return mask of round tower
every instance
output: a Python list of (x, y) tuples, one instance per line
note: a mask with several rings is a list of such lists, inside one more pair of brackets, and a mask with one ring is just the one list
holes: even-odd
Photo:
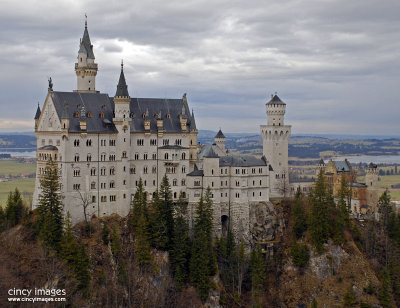
[(91, 43), (88, 31), (87, 24), (87, 19), (85, 22), (85, 28), (83, 36), (80, 42), (80, 47), (78, 53), (77, 63), (75, 63), (75, 70), (77, 78), (77, 92), (96, 92), (95, 85), (95, 80), (97, 73), (98, 69), (98, 65), (94, 62), (95, 58), (93, 51), (93, 46)]
[(263, 139), (263, 154), (269, 162), (273, 170), (270, 173), (270, 188), (271, 192), (281, 194), (281, 187), (287, 187), (289, 179), (288, 164), (288, 142), (291, 132), (291, 125), (284, 125), (284, 118), (286, 110), (286, 104), (276, 95), (271, 95), (271, 99), (266, 103), (267, 125), (261, 125), (260, 127), (261, 135)]
[(374, 164), (371, 162), (366, 169), (366, 174), (365, 178), (366, 184), (368, 187), (374, 188), (377, 186), (379, 174), (379, 171), (376, 164)]

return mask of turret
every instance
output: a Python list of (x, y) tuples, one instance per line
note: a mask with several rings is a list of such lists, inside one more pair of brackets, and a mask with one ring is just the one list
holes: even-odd
[(97, 73), (98, 69), (98, 65), (94, 62), (95, 58), (93, 51), (93, 46), (91, 43), (88, 31), (87, 24), (87, 20), (85, 20), (85, 27), (83, 36), (80, 43), (78, 54), (78, 60), (75, 64), (75, 70), (77, 77), (77, 92), (96, 92), (95, 87), (95, 80)]
[(185, 105), (187, 105), (186, 93), (185, 93), (182, 98), (183, 101), (182, 110), (179, 116), (179, 118), (182, 132), (183, 131), (187, 131), (188, 115), (186, 114), (186, 110)]
[(85, 106), (82, 106), (80, 113), (79, 124), (80, 122), (80, 128), (82, 131), (86, 131), (87, 129), (87, 124), (86, 113)]
[(214, 138), (215, 143), (217, 146), (219, 150), (217, 154), (221, 156), (221, 155), (225, 155), (226, 150), (225, 149), (226, 142), (226, 138), (220, 129)]
[(375, 188), (377, 185), (379, 175), (379, 171), (376, 164), (370, 163), (366, 169), (366, 174), (365, 181), (366, 179), (366, 184), (368, 187)]
[(130, 121), (130, 97), (128, 91), (128, 86), (127, 86), (124, 74), (123, 66), (123, 62), (121, 62), (121, 69), (120, 76), (116, 91), (114, 98), (115, 110), (114, 122), (119, 121), (119, 122), (123, 121), (128, 122), (126, 121)]
[(35, 132), (38, 129), (39, 121), (41, 113), (41, 108), (40, 110), (39, 102), (38, 105), (36, 113), (34, 118), (35, 122)]
[(267, 103), (266, 104), (266, 111), (268, 119), (267, 123), (268, 125), (277, 126), (283, 126), (284, 124), (284, 117), (286, 109), (286, 104), (275, 94), (276, 95), (271, 95), (271, 100)]

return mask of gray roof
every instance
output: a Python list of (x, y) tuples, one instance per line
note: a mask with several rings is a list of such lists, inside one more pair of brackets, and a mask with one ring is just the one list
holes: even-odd
[(210, 158), (217, 158), (219, 157), (215, 152), (213, 148), (214, 148), (215, 144), (212, 145), (210, 144), (206, 145), (205, 144), (201, 150), (201, 151), (198, 155), (198, 156), (200, 159), (205, 157)]
[(377, 167), (377, 165), (371, 162), (368, 166), (368, 168), (376, 169)]
[(220, 129), (216, 135), (215, 138), (226, 138), (222, 132), (221, 129)]
[(321, 158), (318, 164), (321, 165), (325, 165), (325, 163), (323, 159)]
[(95, 59), (95, 57), (93, 51), (93, 46), (91, 43), (87, 27), (87, 23), (85, 21), (85, 28), (83, 36), (81, 40), (79, 52), (86, 52), (87, 56), (87, 58), (94, 59)]
[[(189, 115), (189, 108), (187, 102), (182, 99), (171, 99), (149, 98), (131, 98), (130, 105), (130, 110), (133, 115), (131, 126), (131, 132), (144, 132), (144, 115), (148, 114), (148, 118), (150, 121), (150, 132), (157, 132), (157, 117), (163, 119), (163, 128), (165, 132), (182, 132), (179, 116), (182, 112), (182, 109), (185, 109), (185, 113)], [(187, 121), (188, 131), (192, 130), (194, 121), (191, 119)], [(111, 102), (112, 98), (110, 98)]]
[(203, 170), (199, 170), (197, 166), (195, 164), (194, 170), (186, 175), (189, 176), (203, 176), (204, 174)]
[(197, 129), (196, 126), (194, 114), (194, 112), (192, 108), (192, 113), (190, 117), (191, 129), (191, 130), (195, 130)]
[(41, 110), (39, 104), (38, 105), (37, 110), (34, 118), (35, 120), (40, 118), (41, 112)]
[[(86, 109), (85, 110), (87, 126), (86, 132), (91, 133), (117, 133), (116, 127), (112, 123), (114, 106), (111, 102), (107, 94), (95, 93), (67, 92), (62, 92), (54, 91), (50, 94), (58, 115), (60, 119), (65, 118), (69, 119), (69, 132), (81, 132), (79, 120), (81, 119), (82, 108)], [(104, 118), (100, 118), (100, 114), (104, 111)], [(78, 117), (75, 117), (76, 112), (78, 112)], [(87, 115), (91, 114), (91, 117)]]
[(355, 187), (367, 187), (367, 185), (363, 183), (359, 183), (356, 182), (352, 183), (347, 183), (348, 186)]
[(125, 97), (129, 97), (128, 88), (126, 83), (124, 74), (123, 69), (123, 65), (121, 62), (121, 71), (119, 81), (117, 87), (116, 93), (115, 96)]
[(346, 172), (350, 171), (351, 167), (348, 161), (346, 160), (344, 161), (333, 161), (335, 165), (337, 171), (339, 172), (343, 171)]
[(159, 149), (188, 149), (190, 148), (179, 146), (181, 145), (167, 145), (159, 147)]
[(226, 166), (237, 167), (242, 167), (261, 166), (267, 166), (267, 162), (263, 159), (259, 158), (256, 158), (252, 156), (225, 156), (219, 158), (219, 166), (222, 167)]
[(44, 146), (39, 148), (39, 150), (58, 150), (57, 147), (56, 147), (52, 145), (46, 145)]
[[(66, 118), (70, 120), (70, 127), (69, 132), (81, 132), (79, 122), (81, 116), (82, 108), (85, 109), (88, 133), (118, 133), (113, 123), (114, 100), (106, 94), (98, 93), (68, 92), (62, 92), (54, 91), (50, 94), (54, 104), (59, 118)], [(189, 115), (189, 108), (187, 102), (182, 99), (135, 98), (131, 98), (130, 103), (130, 109), (132, 117), (130, 132), (144, 132), (144, 114), (150, 121), (150, 132), (157, 132), (157, 121), (156, 114), (163, 120), (163, 128), (165, 132), (182, 132), (179, 116), (183, 110)], [(187, 121), (188, 131), (192, 130), (192, 123), (195, 122), (191, 119)], [(99, 117), (102, 112), (104, 112), (104, 118)], [(78, 112), (79, 117), (75, 117), (75, 112)]]
[(274, 95), (273, 95), (271, 99), (267, 104), (274, 105), (286, 105), (276, 94)]

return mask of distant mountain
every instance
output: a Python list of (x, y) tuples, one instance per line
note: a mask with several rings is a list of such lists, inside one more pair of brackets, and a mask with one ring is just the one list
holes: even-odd
[(25, 135), (20, 133), (16, 134), (7, 133), (4, 133), (0, 134), (0, 150), (31, 150), (36, 148), (36, 138), (34, 134), (32, 135)]

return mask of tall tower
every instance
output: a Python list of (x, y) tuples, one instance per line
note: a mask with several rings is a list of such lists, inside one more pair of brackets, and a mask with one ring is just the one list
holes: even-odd
[(98, 65), (94, 62), (95, 58), (93, 51), (93, 46), (91, 43), (88, 31), (87, 24), (87, 20), (85, 20), (85, 28), (83, 36), (80, 42), (80, 47), (78, 53), (78, 60), (75, 64), (75, 70), (77, 77), (77, 88), (76, 92), (84, 92), (95, 93), (95, 80), (97, 73), (98, 69)]
[(214, 138), (214, 141), (218, 148), (217, 150), (217, 154), (220, 156), (226, 156), (226, 151), (225, 146), (226, 142), (226, 138), (220, 129), (217, 134)]
[(276, 94), (271, 96), (271, 100), (266, 103), (267, 125), (261, 125), (260, 128), (261, 134), (263, 141), (263, 154), (269, 162), (273, 170), (270, 173), (270, 184), (271, 192), (277, 194), (283, 194), (284, 190), (288, 188), (289, 179), (288, 164), (288, 141), (291, 134), (291, 125), (284, 125), (284, 117), (286, 109), (286, 105)]
[(370, 163), (366, 169), (366, 178), (365, 176), (366, 185), (370, 188), (376, 188), (378, 183), (379, 171), (376, 164)]

